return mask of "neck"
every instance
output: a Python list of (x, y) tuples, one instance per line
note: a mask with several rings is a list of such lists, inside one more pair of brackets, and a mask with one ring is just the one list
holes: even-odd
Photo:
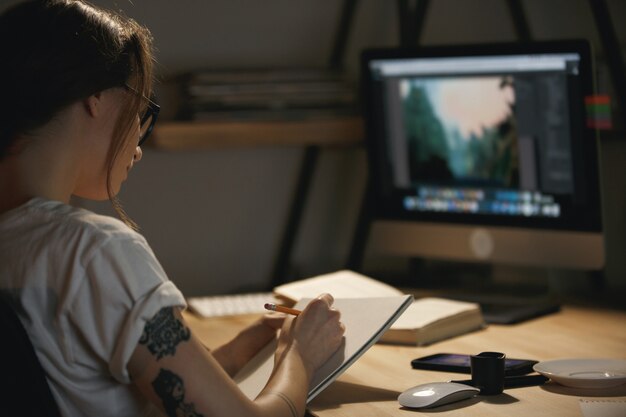
[(0, 161), (0, 213), (7, 211), (20, 205), (34, 197), (39, 197), (69, 203), (80, 169), (80, 160), (79, 147), (75, 146), (75, 132), (66, 131), (64, 132), (43, 132), (32, 138), (19, 138), (16, 143), (19, 144), (14, 152)]
[(71, 187), (68, 180), (71, 176), (67, 169), (59, 169), (60, 161), (54, 161), (55, 155), (49, 155), (49, 159), (31, 158), (29, 151), (19, 155), (8, 157), (0, 163), (0, 213), (7, 211), (20, 205), (34, 197), (42, 197), (47, 199), (60, 201), (68, 203), (71, 196)]

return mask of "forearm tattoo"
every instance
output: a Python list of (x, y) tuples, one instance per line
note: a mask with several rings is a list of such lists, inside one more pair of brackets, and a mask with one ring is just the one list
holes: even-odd
[(141, 337), (139, 343), (147, 346), (151, 353), (155, 355), (158, 360), (167, 355), (175, 355), (177, 344), (190, 339), (190, 331), (175, 316), (172, 307), (165, 307), (158, 312), (153, 318), (146, 323)]
[(287, 396), (281, 392), (277, 391), (270, 391), (266, 393), (268, 394), (266, 395), (273, 395), (277, 396), (283, 400), (286, 403), (290, 410), (293, 417), (298, 417), (298, 414), (297, 409), (293, 403), (288, 396)]
[(153, 389), (162, 402), (165, 412), (168, 417), (203, 417), (203, 415), (195, 411), (195, 407), (193, 403), (185, 403), (185, 390), (183, 380), (177, 375), (166, 369), (161, 369), (158, 376), (152, 383)]

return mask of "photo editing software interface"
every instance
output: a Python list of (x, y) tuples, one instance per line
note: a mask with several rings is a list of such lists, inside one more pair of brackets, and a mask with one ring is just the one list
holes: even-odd
[(582, 55), (573, 51), (549, 51), (538, 53), (514, 53), (503, 50), (496, 53), (441, 56), (413, 56), (407, 55), (371, 57), (367, 60), (370, 128), (374, 137), (376, 186), (389, 210), (406, 215), (419, 214), (436, 219), (483, 219), (489, 224), (518, 225), (517, 220), (545, 228), (589, 230), (599, 228), (599, 204), (594, 137), (585, 126), (584, 96), (591, 87), (587, 64)]

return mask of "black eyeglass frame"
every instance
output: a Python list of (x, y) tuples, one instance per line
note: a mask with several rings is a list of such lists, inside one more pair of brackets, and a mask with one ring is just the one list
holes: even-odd
[(150, 119), (150, 123), (145, 131), (139, 139), (137, 146), (141, 146), (147, 139), (150, 135), (158, 118), (160, 110), (160, 106), (155, 102), (149, 98), (140, 93), (133, 88), (125, 84), (124, 88), (138, 95), (141, 95), (148, 103), (146, 110), (140, 119), (140, 130), (145, 124)]

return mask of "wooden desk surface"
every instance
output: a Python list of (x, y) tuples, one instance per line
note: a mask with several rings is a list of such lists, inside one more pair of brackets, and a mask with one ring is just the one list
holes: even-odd
[[(581, 416), (579, 398), (607, 399), (626, 399), (626, 385), (602, 390), (584, 390), (565, 387), (549, 382), (541, 387), (529, 387), (510, 389), (497, 396), (484, 396), (436, 408), (430, 411), (403, 410), (397, 402), (397, 396), (407, 388), (423, 383), (456, 379), (467, 379), (469, 375), (411, 369), (410, 360), (417, 357), (443, 352), (472, 354), (484, 351), (502, 351), (510, 357), (540, 360), (567, 358), (603, 358), (626, 359), (626, 311), (619, 311), (565, 306), (561, 312), (516, 325), (506, 326), (492, 325), (485, 329), (424, 347), (412, 347), (376, 344), (336, 381), (309, 404), (310, 411), (319, 417), (342, 416), (407, 416), (433, 414), (440, 416), (479, 416), (538, 417)], [(251, 315), (224, 319), (201, 319), (186, 312), (186, 317), (193, 331), (210, 347), (215, 347), (232, 337), (236, 332), (257, 317)]]

